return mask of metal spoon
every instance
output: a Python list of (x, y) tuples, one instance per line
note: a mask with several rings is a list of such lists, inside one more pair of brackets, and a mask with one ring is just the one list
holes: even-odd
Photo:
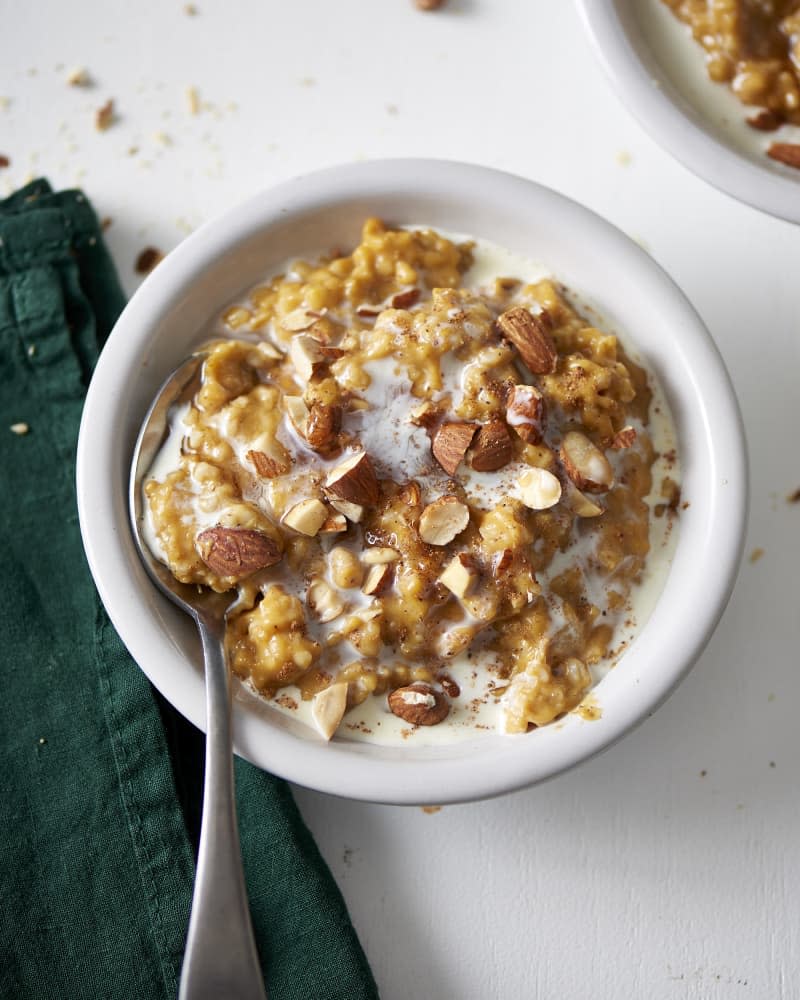
[(134, 539), (144, 566), (157, 588), (196, 621), (201, 636), (205, 668), (207, 727), (203, 814), (193, 900), (178, 1000), (217, 1000), (226, 996), (240, 1000), (266, 1000), (246, 895), (235, 807), (230, 702), (230, 680), (223, 644), (226, 614), (232, 602), (232, 595), (180, 583), (150, 551), (143, 536), (142, 482), (169, 431), (170, 410), (192, 399), (200, 384), (204, 355), (193, 355), (164, 382), (143, 423), (134, 452), (131, 469), (129, 503)]

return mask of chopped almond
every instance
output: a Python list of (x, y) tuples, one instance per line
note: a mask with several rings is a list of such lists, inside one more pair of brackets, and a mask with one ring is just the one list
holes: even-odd
[(391, 301), (392, 308), (399, 309), (408, 309), (418, 302), (421, 293), (419, 288), (412, 288), (395, 294)]
[(506, 408), (506, 421), (525, 443), (535, 444), (541, 442), (544, 418), (544, 398), (539, 390), (531, 385), (518, 384), (513, 386), (507, 399)]
[(383, 564), (394, 562), (400, 559), (400, 553), (394, 548), (382, 546), (375, 546), (365, 549), (361, 557), (363, 562), (368, 565)]
[(316, 617), (321, 623), (326, 623), (340, 616), (345, 611), (345, 603), (339, 594), (325, 580), (320, 579), (310, 582), (307, 592), (307, 603)]
[(346, 517), (346, 519), (354, 523), (360, 523), (364, 514), (364, 505), (349, 502), (333, 495), (328, 495), (329, 502), (332, 507)]
[(428, 430), (432, 429), (440, 418), (442, 413), (439, 407), (435, 404), (426, 400), (421, 403), (410, 411), (408, 419), (410, 423), (424, 428)]
[(603, 507), (594, 500), (583, 493), (569, 481), (564, 492), (564, 497), (568, 506), (576, 516), (585, 518), (601, 516), (604, 512)]
[(418, 529), (420, 537), (428, 544), (440, 546), (446, 545), (465, 529), (469, 522), (469, 508), (456, 497), (451, 495), (444, 495), (425, 507), (420, 517)]
[(336, 444), (336, 440), (341, 428), (341, 408), (337, 405), (314, 402), (311, 406), (306, 424), (305, 436), (311, 448), (317, 451), (327, 450)]
[(572, 430), (565, 435), (559, 453), (566, 472), (579, 490), (591, 492), (606, 492), (613, 483), (613, 470), (604, 453), (592, 443), (586, 435)]
[(506, 423), (499, 419), (493, 419), (479, 429), (475, 438), (471, 456), (471, 462), (472, 468), (478, 471), (494, 471), (503, 467), (509, 462), (513, 455), (513, 445)]
[(420, 682), (416, 682), (406, 687), (397, 689), (391, 692), (388, 697), (388, 704), (391, 712), (412, 725), (436, 725), (443, 721), (449, 713), (449, 703), (444, 694), (436, 690), (429, 685)]
[(323, 351), (324, 345), (308, 334), (298, 333), (292, 338), (289, 348), (289, 356), (294, 366), (295, 370), (302, 379), (307, 382), (324, 371), (328, 360)]
[(517, 495), (522, 502), (529, 508), (533, 510), (543, 510), (554, 506), (561, 498), (562, 488), (558, 478), (546, 469), (533, 467), (522, 472), (519, 477)]
[(288, 395), (284, 397), (284, 402), (289, 419), (297, 431), (305, 438), (309, 414), (309, 410), (304, 400), (301, 396), (292, 396)]
[(330, 740), (338, 728), (346, 711), (348, 687), (347, 682), (337, 682), (317, 693), (314, 697), (312, 703), (312, 717), (317, 728), (324, 739)]
[(390, 583), (392, 578), (393, 569), (390, 563), (373, 564), (369, 571), (362, 587), (362, 592), (368, 596), (377, 596), (384, 592)]
[(262, 451), (249, 450), (246, 457), (254, 466), (258, 475), (267, 478), (273, 478), (288, 473), (289, 467), (270, 456)]
[(311, 537), (316, 536), (327, 519), (328, 515), (328, 508), (320, 499), (310, 498), (301, 501), (289, 509), (282, 519), (284, 524), (301, 534)]
[(465, 455), (477, 430), (477, 425), (463, 422), (449, 422), (441, 425), (434, 434), (432, 442), (432, 451), (435, 458), (444, 471), (450, 476), (454, 475)]
[(355, 504), (371, 506), (376, 504), (380, 495), (380, 487), (371, 462), (366, 452), (362, 451), (351, 456), (330, 471), (325, 484), (327, 490), (342, 499)]
[(115, 116), (114, 103), (113, 99), (109, 99), (103, 106), (96, 110), (95, 115), (95, 128), (99, 131), (104, 131), (111, 127), (115, 120)]
[(780, 127), (783, 122), (782, 117), (774, 111), (767, 109), (761, 109), (754, 115), (746, 119), (747, 124), (752, 128), (761, 131), (775, 131)]
[(535, 374), (547, 374), (556, 371), (558, 355), (551, 334), (552, 322), (548, 313), (544, 310), (537, 314), (533, 314), (525, 307), (517, 306), (499, 315), (497, 324), (504, 337), (511, 342), (530, 371)]
[(614, 450), (622, 450), (631, 447), (636, 439), (637, 435), (636, 430), (630, 426), (626, 426), (616, 433), (610, 444), (610, 448)]
[(800, 169), (800, 144), (790, 143), (772, 143), (767, 151), (767, 155), (774, 160), (793, 168)]
[(473, 558), (467, 553), (459, 553), (451, 561), (440, 576), (438, 580), (452, 592), (456, 597), (461, 598), (465, 597), (473, 587), (478, 577), (477, 568)]
[(319, 534), (335, 534), (347, 531), (347, 520), (342, 513), (337, 512), (328, 515), (328, 516), (319, 529)]
[(300, 332), (308, 329), (321, 317), (322, 313), (309, 310), (303, 307), (300, 307), (287, 314), (279, 321), (282, 328), (290, 332)]

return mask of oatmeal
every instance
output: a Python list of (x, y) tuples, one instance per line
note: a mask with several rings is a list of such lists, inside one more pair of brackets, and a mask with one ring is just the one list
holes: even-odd
[[(694, 38), (704, 48), (707, 74), (714, 82), (727, 84), (741, 103), (756, 110), (746, 121), (753, 129), (764, 132), (774, 131), (784, 124), (800, 126), (800, 2), (794, 0), (662, 0), (678, 18), (690, 27)], [(793, 167), (800, 167), (800, 147), (796, 143), (775, 142), (766, 150), (772, 158)]]
[(455, 738), (497, 728), (515, 733), (546, 724), (578, 706), (642, 621), (636, 599), (662, 581), (675, 511), (664, 489), (677, 490), (677, 464), (668, 413), (653, 381), (612, 335), (591, 324), (546, 273), (503, 272), (483, 245), (425, 230), (392, 229), (370, 218), (357, 248), (312, 262), (296, 261), (225, 311), (208, 346), (201, 387), (192, 403), (173, 415), (172, 432), (144, 487), (151, 547), (182, 582), (236, 592), (225, 639), (231, 669), (258, 693), (330, 735), (380, 741), (429, 740), (433, 731)]

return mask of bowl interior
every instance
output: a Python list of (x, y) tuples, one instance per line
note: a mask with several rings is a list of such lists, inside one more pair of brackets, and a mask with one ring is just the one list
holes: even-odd
[(137, 662), (166, 697), (199, 727), (204, 725), (204, 696), (199, 646), (192, 622), (164, 599), (148, 581), (129, 535), (126, 504), (128, 467), (139, 425), (163, 378), (189, 353), (214, 314), (288, 258), (356, 243), (364, 217), (375, 214), (393, 223), (420, 223), (482, 237), (546, 264), (552, 273), (587, 300), (635, 345), (640, 357), (661, 379), (675, 418), (682, 462), (683, 496), (691, 504), (681, 516), (679, 540), (669, 577), (654, 613), (624, 657), (595, 690), (603, 718), (589, 722), (575, 715), (522, 737), (488, 736), (443, 747), (380, 747), (338, 739), (329, 745), (239, 686), (235, 695), (236, 751), (259, 765), (302, 784), (343, 795), (387, 802), (439, 803), (487, 796), (547, 778), (608, 745), (654, 709), (691, 665), (720, 615), (732, 585), (742, 537), (746, 487), (743, 439), (736, 404), (722, 362), (701, 322), (673, 283), (636, 244), (587, 210), (543, 187), (496, 171), (433, 161), (391, 161), (340, 168), (294, 180), (249, 202), (196, 233), (162, 263), (131, 300), (103, 352), (88, 394), (79, 444), (78, 484), (82, 531), (93, 575), (113, 622)]
[(689, 27), (678, 20), (661, 0), (578, 0), (583, 17), (604, 65), (621, 99), (655, 140), (697, 175), (742, 201), (789, 221), (800, 222), (800, 171), (771, 160), (765, 152), (772, 141), (800, 142), (800, 127), (784, 126), (779, 133), (761, 133), (746, 124), (746, 118), (758, 109), (744, 107), (727, 87), (713, 82), (707, 77), (702, 48), (692, 37)]

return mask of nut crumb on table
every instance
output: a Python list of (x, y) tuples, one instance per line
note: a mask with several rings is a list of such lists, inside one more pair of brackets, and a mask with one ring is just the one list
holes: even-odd
[[(325, 739), (343, 725), (369, 735), (370, 727), (346, 720), (347, 713), (377, 695), (388, 713), (410, 724), (398, 737), (447, 726), (455, 705), (474, 730), (486, 729), (479, 714), (487, 704), (502, 704), (506, 732), (524, 732), (576, 709), (592, 686), (592, 667), (611, 657), (616, 627), (633, 628), (628, 600), (648, 561), (655, 450), (650, 438), (648, 377), (613, 336), (588, 324), (554, 281), (494, 280), (477, 290), (462, 285), (473, 260), (473, 243), (456, 243), (431, 230), (394, 230), (371, 218), (356, 249), (313, 261), (294, 261), (221, 314), (225, 334), (209, 344), (200, 391), (182, 418), (182, 451), (173, 470), (144, 484), (156, 545), (178, 580), (240, 593), (227, 627), (227, 646), (232, 670), (265, 696), (311, 704), (314, 722)], [(661, 457), (663, 507), (676, 514), (680, 499), (674, 448)], [(471, 664), (490, 671), (493, 696), (480, 693)], [(583, 719), (600, 718), (599, 705), (586, 703)], [(472, 694), (458, 701), (466, 682)]]

